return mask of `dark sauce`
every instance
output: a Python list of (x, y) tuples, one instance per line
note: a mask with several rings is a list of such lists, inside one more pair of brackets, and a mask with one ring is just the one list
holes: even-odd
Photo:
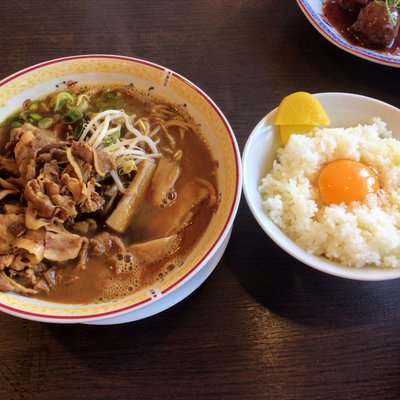
[[(323, 7), (323, 12), (325, 16), (329, 22), (343, 37), (347, 41), (353, 45), (364, 47), (369, 48), (359, 43), (355, 37), (348, 29), (357, 19), (357, 13), (351, 13), (341, 7), (338, 0), (326, 0)], [(386, 47), (382, 49), (373, 49), (373, 50), (381, 53), (386, 54), (400, 55), (400, 34), (398, 34), (390, 46)]]

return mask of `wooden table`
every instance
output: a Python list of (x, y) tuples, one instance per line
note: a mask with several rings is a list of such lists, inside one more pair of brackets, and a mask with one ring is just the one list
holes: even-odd
[[(0, 398), (5, 400), (68, 399), (241, 399), (400, 399), (400, 324), (399, 313), (400, 281), (373, 283), (354, 282), (325, 275), (301, 264), (278, 248), (261, 230), (242, 199), (230, 243), (223, 258), (210, 278), (194, 294), (171, 309), (148, 319), (120, 326), (51, 325), (26, 321), (4, 314), (0, 314)], [(312, 92), (340, 91), (364, 94), (400, 106), (400, 71), (355, 58), (331, 45), (311, 27), (293, 0), (171, 1), (128, 0), (30, 1), (1, 0), (0, 78), (35, 63), (62, 56), (93, 53), (121, 54), (146, 59), (168, 67), (192, 80), (212, 97), (226, 115), (234, 130), (241, 149), (255, 124), (287, 94), (300, 90)]]

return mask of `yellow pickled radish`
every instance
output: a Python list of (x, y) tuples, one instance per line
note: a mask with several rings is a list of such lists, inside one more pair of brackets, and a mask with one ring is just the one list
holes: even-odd
[(279, 128), (281, 141), (284, 145), (285, 144), (287, 143), (289, 139), (291, 134), (302, 134), (307, 132), (316, 126), (310, 125), (280, 125)]
[(275, 117), (274, 124), (280, 126), (281, 139), (284, 144), (289, 140), (291, 134), (296, 133), (304, 133), (317, 126), (330, 126), (330, 120), (319, 101), (312, 95), (306, 92), (296, 92), (285, 97), (281, 102), (277, 110)]
[(314, 96), (309, 93), (303, 92), (296, 92), (285, 97), (281, 102), (278, 108), (274, 121), (275, 125), (301, 125), (324, 126), (330, 125), (330, 120), (322, 106), (318, 100)]

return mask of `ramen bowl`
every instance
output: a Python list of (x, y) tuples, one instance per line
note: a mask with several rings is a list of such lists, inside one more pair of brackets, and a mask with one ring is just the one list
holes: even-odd
[[(381, 268), (375, 267), (351, 268), (332, 261), (325, 257), (313, 255), (307, 252), (292, 240), (269, 218), (262, 205), (262, 197), (258, 190), (261, 180), (271, 171), (273, 163), (276, 158), (276, 152), (280, 144), (279, 133), (273, 123), (276, 109), (265, 116), (254, 129), (249, 137), (244, 150), (242, 159), (243, 165), (243, 183), (244, 193), (251, 212), (265, 233), (280, 247), (289, 254), (306, 265), (328, 274), (350, 279), (365, 281), (376, 281), (400, 278), (400, 268)], [(358, 95), (345, 93), (323, 93), (315, 95), (322, 105), (331, 120), (331, 126), (340, 128), (356, 126), (360, 124), (371, 124), (374, 117), (378, 117), (387, 123), (388, 127), (399, 140), (398, 127), (400, 123), (400, 110), (390, 105), (374, 99)]]
[(21, 106), (26, 99), (36, 99), (47, 95), (69, 82), (77, 82), (81, 84), (114, 84), (132, 86), (140, 91), (165, 100), (170, 103), (184, 106), (210, 147), (211, 154), (217, 166), (216, 171), (218, 205), (208, 226), (182, 264), (154, 284), (129, 295), (113, 301), (89, 304), (64, 304), (51, 302), (7, 292), (0, 292), (0, 310), (15, 316), (38, 321), (58, 323), (111, 323), (127, 322), (146, 317), (168, 308), (188, 295), (205, 280), (218, 263), (227, 244), (240, 199), (241, 187), (241, 168), (240, 155), (234, 134), (223, 114), (212, 100), (199, 88), (180, 75), (168, 69), (150, 62), (123, 56), (107, 55), (81, 55), (53, 60), (39, 64), (18, 72), (0, 81), (0, 122)]

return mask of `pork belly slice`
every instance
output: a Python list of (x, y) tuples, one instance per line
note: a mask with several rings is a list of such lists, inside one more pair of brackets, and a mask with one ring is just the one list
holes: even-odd
[(79, 256), (80, 252), (88, 243), (88, 239), (66, 231), (63, 227), (54, 225), (46, 226), (44, 256), (47, 260), (59, 262), (75, 259)]
[(53, 133), (55, 132), (48, 130), (40, 129), (28, 123), (26, 123), (18, 128), (14, 128), (11, 133), (11, 137), (10, 142), (5, 146), (8, 151), (13, 148), (14, 155), (17, 166), (21, 176), (28, 180), (32, 179), (36, 177), (36, 158), (38, 153), (49, 151), (54, 148), (63, 148), (67, 146), (69, 142), (62, 140)]
[(9, 277), (2, 271), (1, 273), (0, 271), (0, 291), (11, 291), (20, 293), (25, 294), (37, 294), (39, 291), (35, 289), (28, 288), (18, 283), (13, 279)]

